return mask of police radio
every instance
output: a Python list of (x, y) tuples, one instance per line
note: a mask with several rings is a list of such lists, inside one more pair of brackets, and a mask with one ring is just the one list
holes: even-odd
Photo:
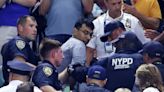
[(115, 50), (114, 49), (113, 45), (109, 42), (104, 42), (104, 46), (106, 54), (107, 53), (111, 53)]

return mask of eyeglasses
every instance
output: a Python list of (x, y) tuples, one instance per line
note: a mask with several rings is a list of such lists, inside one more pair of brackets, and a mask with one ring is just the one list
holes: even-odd
[(93, 34), (93, 32), (86, 31), (80, 30), (83, 34), (84, 32), (84, 35), (87, 35), (92, 36)]

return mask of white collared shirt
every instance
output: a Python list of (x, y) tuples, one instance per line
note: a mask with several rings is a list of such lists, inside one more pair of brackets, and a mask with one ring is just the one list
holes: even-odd
[(144, 30), (142, 26), (142, 25), (138, 19), (130, 14), (129, 14), (122, 12), (121, 11), (121, 16), (118, 17), (114, 19), (113, 18), (109, 16), (108, 12), (100, 16), (96, 19), (93, 21), (95, 28), (93, 32), (93, 36), (87, 45), (87, 46), (91, 48), (96, 49), (97, 59), (109, 56), (115, 52), (109, 52), (111, 53), (106, 52), (104, 44), (104, 42), (101, 42), (100, 38), (104, 33), (104, 25), (105, 25), (112, 21), (121, 21), (124, 25), (126, 29), (126, 31), (130, 31), (134, 32), (142, 43), (145, 43), (151, 40), (147, 38), (144, 35)]
[[(23, 83), (22, 81), (18, 80), (12, 80), (8, 85), (0, 88), (0, 92), (16, 92), (17, 86)], [(34, 87), (34, 92), (42, 92), (38, 87)]]

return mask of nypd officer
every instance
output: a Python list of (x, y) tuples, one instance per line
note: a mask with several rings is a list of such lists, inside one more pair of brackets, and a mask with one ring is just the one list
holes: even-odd
[[(161, 74), (163, 82), (164, 84), (164, 66), (163, 62), (164, 62), (163, 60), (164, 56), (164, 46), (160, 43), (156, 41), (151, 41), (149, 42), (145, 44), (144, 43), (143, 49), (138, 52), (141, 53), (143, 56), (144, 63), (149, 64), (154, 64), (159, 70)], [(133, 92), (135, 92), (139, 90), (138, 87), (138, 83), (136, 80), (133, 90)]]
[[(68, 75), (66, 70), (65, 69), (61, 74), (60, 73), (58, 77), (58, 70), (57, 72), (56, 67), (60, 66), (64, 56), (63, 57), (63, 53), (61, 49), (61, 45), (58, 41), (46, 38), (41, 42), (39, 49), (42, 60), (43, 59), (41, 64), (38, 65), (35, 71), (32, 79), (35, 85), (39, 87), (43, 92), (56, 92), (57, 90), (61, 90), (62, 88), (62, 87), (61, 83), (62, 81), (63, 82)], [(60, 81), (61, 79), (61, 82)]]
[(7, 70), (8, 66), (7, 67), (7, 62), (14, 59), (24, 62), (29, 62), (29, 64), (37, 65), (37, 63), (38, 59), (36, 55), (32, 50), (30, 47), (29, 43), (30, 41), (34, 41), (36, 37), (37, 31), (36, 27), (37, 25), (35, 18), (31, 16), (26, 15), (21, 17), (20, 17), (17, 23), (18, 36), (17, 36), (9, 41), (9, 42), (4, 45), (1, 52), (3, 57), (3, 76), (5, 80), (5, 84), (8, 84), (8, 78), (9, 74)]
[[(16, 92), (17, 87), (21, 84), (25, 82), (28, 82), (30, 79), (32, 72), (32, 70), (33, 72), (35, 68), (24, 62), (19, 61), (15, 59), (16, 60), (13, 60), (7, 63), (8, 67), (9, 67), (8, 72), (9, 70), (9, 83), (8, 85), (1, 88), (0, 87), (0, 92)], [(39, 88), (35, 87), (34, 86), (34, 91), (32, 92), (42, 92)]]
[(95, 66), (90, 67), (87, 73), (86, 80), (87, 84), (85, 84), (82, 86), (83, 87), (79, 89), (79, 92), (109, 92), (107, 89), (103, 88), (106, 83), (107, 79), (106, 71), (103, 67), (98, 65), (93, 65)]
[[(117, 38), (122, 32), (126, 31), (126, 30), (123, 23), (119, 21), (114, 21), (109, 23), (105, 26), (104, 31), (105, 36), (104, 34), (103, 37), (100, 38), (102, 42), (103, 41), (104, 42), (104, 46), (105, 52), (107, 52), (113, 54), (115, 49), (111, 44), (110, 41), (111, 41)], [(86, 62), (86, 65), (90, 65), (90, 63), (88, 62)], [(108, 39), (109, 38), (109, 41), (107, 41)], [(107, 34), (108, 36), (108, 37), (106, 36)]]
[[(141, 65), (143, 62), (142, 55), (138, 54), (138, 50), (142, 49), (142, 44), (135, 34), (129, 31), (125, 31), (127, 32), (124, 32), (116, 39), (112, 41), (113, 45), (116, 47), (116, 53), (111, 56), (103, 59), (98, 62), (98, 64), (103, 66), (108, 72), (107, 71), (107, 76), (108, 80), (105, 86), (105, 87), (113, 92), (115, 90), (120, 87), (122, 87), (132, 89), (135, 79), (134, 74), (135, 76), (135, 72), (139, 65)], [(102, 37), (107, 37), (108, 39), (109, 33), (107, 36), (106, 34)], [(104, 41), (106, 40), (101, 40)]]

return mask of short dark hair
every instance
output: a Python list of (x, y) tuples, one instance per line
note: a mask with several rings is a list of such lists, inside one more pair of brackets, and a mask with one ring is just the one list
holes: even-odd
[(29, 17), (34, 21), (36, 21), (34, 17), (29, 15), (23, 15), (25, 16), (21, 16), (18, 20), (17, 23), (17, 27), (20, 23), (20, 25), (24, 25), (26, 22), (28, 17)]
[(59, 41), (48, 38), (44, 38), (41, 43), (39, 47), (40, 55), (43, 59), (47, 58), (47, 56), (48, 56), (50, 51), (53, 49), (59, 49), (57, 48), (61, 47), (61, 43)]
[(16, 92), (34, 92), (34, 84), (31, 82), (25, 82), (19, 85), (18, 86), (16, 90)]
[(79, 19), (75, 24), (74, 27), (78, 29), (80, 29), (82, 26), (84, 24), (92, 30), (94, 29), (94, 23), (93, 25), (92, 21), (90, 21), (87, 19), (81, 18), (83, 19)]

